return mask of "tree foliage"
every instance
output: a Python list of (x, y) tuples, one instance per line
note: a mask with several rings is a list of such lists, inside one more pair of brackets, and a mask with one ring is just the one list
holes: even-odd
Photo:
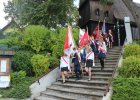
[(55, 28), (59, 25), (65, 26), (65, 23), (75, 21), (76, 18), (78, 14), (76, 7), (74, 7), (73, 2), (73, 0), (11, 0), (13, 1), (8, 1), (8, 5), (5, 5), (5, 13), (7, 13), (7, 17), (5, 18), (11, 18), (15, 20), (20, 25), (32, 24), (35, 25), (44, 25), (50, 28), (51, 27)]
[(34, 26), (29, 26), (26, 28), (25, 29), (23, 32), (21, 43), (22, 48), (24, 48), (34, 51), (35, 53), (39, 53), (39, 52), (44, 50), (48, 47), (46, 47), (47, 45), (47, 41), (49, 41), (50, 37), (50, 32), (46, 27), (42, 26), (36, 26), (32, 25)]

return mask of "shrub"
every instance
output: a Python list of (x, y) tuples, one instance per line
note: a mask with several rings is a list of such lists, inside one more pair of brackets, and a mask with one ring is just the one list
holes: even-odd
[(21, 70), (26, 71), (26, 72), (28, 76), (32, 76), (34, 74), (33, 69), (31, 63), (31, 58), (33, 55), (33, 53), (29, 51), (19, 51), (15, 53), (13, 60), (14, 61), (13, 64), (14, 62), (13, 70), (16, 71), (20, 71)]
[(58, 59), (55, 57), (49, 57), (50, 68), (58, 67), (59, 63), (59, 59)]
[(26, 77), (25, 79), (21, 80), (21, 82), (17, 84), (12, 83), (10, 88), (2, 89), (0, 89), (0, 94), (2, 97), (3, 98), (18, 98), (15, 100), (20, 100), (25, 98), (29, 98), (31, 95), (31, 93), (29, 89), (29, 87), (32, 83), (34, 79), (35, 81), (35, 78), (33, 77), (28, 78), (30, 77)]
[(38, 55), (34, 55), (31, 59), (31, 61), (33, 68), (34, 71), (36, 76), (40, 76), (41, 75), (48, 71), (49, 67), (49, 62), (47, 57), (42, 55), (36, 54)]
[(21, 42), (22, 48), (23, 48), (27, 49), (28, 47), (28, 49), (37, 52), (35, 53), (40, 53), (38, 52), (42, 51), (46, 49), (47, 42), (50, 38), (50, 32), (45, 26), (41, 26), (37, 25), (39, 26), (31, 25), (33, 26), (28, 26), (23, 33), (23, 37)]
[(140, 58), (135, 57), (131, 56), (129, 57), (128, 57), (125, 59), (123, 61), (122, 67), (119, 68), (119, 74), (124, 77), (140, 77)]
[(26, 72), (24, 71), (20, 71), (18, 72), (13, 72), (12, 75), (12, 82), (13, 84), (17, 84), (21, 82), (23, 81), (21, 80), (24, 80), (26, 76)]
[(124, 58), (125, 58), (129, 56), (135, 56), (140, 57), (140, 45), (134, 43), (126, 46), (125, 45), (124, 52), (124, 56), (123, 54)]
[(114, 100), (139, 100), (140, 96), (140, 78), (123, 78), (119, 77), (113, 80), (113, 94), (111, 99)]

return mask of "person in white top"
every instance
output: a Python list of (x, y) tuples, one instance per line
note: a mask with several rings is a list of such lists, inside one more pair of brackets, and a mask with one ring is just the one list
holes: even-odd
[(68, 75), (68, 70), (70, 70), (70, 65), (69, 60), (70, 60), (69, 56), (65, 53), (64, 53), (60, 60), (60, 66), (61, 74), (63, 82), (61, 83), (65, 83), (65, 75)]
[(102, 47), (105, 51), (107, 54), (107, 47), (105, 42), (103, 40), (102, 45)]
[(85, 69), (89, 76), (89, 80), (88, 78), (89, 82), (91, 79), (91, 68), (94, 64), (95, 66), (94, 61), (94, 51), (93, 53), (92, 49), (88, 48), (87, 50), (86, 61), (86, 65)]

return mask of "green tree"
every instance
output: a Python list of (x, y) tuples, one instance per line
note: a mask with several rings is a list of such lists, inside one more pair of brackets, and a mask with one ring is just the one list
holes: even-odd
[(42, 26), (35, 26), (34, 25), (26, 27), (24, 31), (23, 30), (22, 39), (20, 43), (21, 47), (27, 50), (31, 50), (35, 52), (35, 53), (39, 53), (40, 51), (44, 51), (47, 47), (47, 42), (50, 38), (50, 32), (46, 27)]
[(51, 27), (55, 28), (60, 25), (63, 26), (65, 25), (65, 23), (74, 21), (78, 14), (78, 12), (75, 13), (76, 10), (77, 12), (77, 8), (75, 6), (74, 8), (73, 0), (11, 0), (13, 1), (8, 1), (8, 5), (5, 5), (5, 13), (7, 13), (7, 17), (5, 18), (11, 18), (13, 19), (21, 26), (28, 24), (40, 25), (44, 25), (50, 28)]

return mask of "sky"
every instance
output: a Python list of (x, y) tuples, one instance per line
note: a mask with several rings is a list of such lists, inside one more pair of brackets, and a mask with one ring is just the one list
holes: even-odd
[[(0, 0), (0, 29), (4, 27), (6, 25), (8, 25), (6, 24), (10, 21), (5, 20), (4, 16), (5, 18), (5, 14), (3, 10), (4, 10), (3, 2), (4, 3), (5, 1), (5, 3), (9, 0)], [(74, 4), (77, 6), (79, 5), (79, 0), (75, 0)], [(135, 2), (140, 3), (140, 0), (132, 0)]]

